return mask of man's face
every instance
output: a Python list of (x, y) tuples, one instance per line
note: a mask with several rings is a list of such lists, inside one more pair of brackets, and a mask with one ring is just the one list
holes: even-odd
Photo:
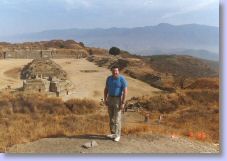
[(112, 74), (114, 77), (118, 77), (119, 75), (119, 69), (117, 68), (113, 68), (112, 70)]

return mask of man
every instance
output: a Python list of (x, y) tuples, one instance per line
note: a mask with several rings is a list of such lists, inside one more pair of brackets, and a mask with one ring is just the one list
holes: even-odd
[(120, 141), (121, 131), (121, 111), (124, 110), (125, 103), (127, 92), (127, 82), (125, 78), (121, 75), (119, 73), (119, 68), (116, 66), (111, 67), (112, 75), (107, 78), (106, 81), (106, 85), (104, 91), (104, 101), (107, 106), (108, 106), (108, 110), (110, 121), (110, 125), (109, 123), (111, 134), (109, 135), (106, 136), (115, 140), (113, 141)]

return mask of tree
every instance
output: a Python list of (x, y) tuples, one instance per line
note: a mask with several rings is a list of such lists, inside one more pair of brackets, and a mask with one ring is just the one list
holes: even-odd
[(60, 44), (59, 47), (61, 48), (65, 48), (65, 45), (64, 44)]
[(120, 54), (121, 50), (119, 48), (115, 47), (111, 47), (109, 51), (109, 55), (110, 54), (115, 56)]
[(80, 46), (85, 47), (85, 46), (83, 42), (79, 42)]
[(93, 53), (92, 49), (89, 49), (88, 51), (90, 55), (93, 55)]

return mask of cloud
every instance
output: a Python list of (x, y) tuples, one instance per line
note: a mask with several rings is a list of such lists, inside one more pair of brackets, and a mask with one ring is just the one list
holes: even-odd
[[(138, 1), (132, 0), (116, 0), (112, 1), (102, 0), (57, 0), (58, 1), (63, 3), (64, 5), (68, 10), (73, 9), (81, 9), (85, 8), (85, 9), (89, 8), (89, 9), (93, 8), (94, 9), (98, 9), (96, 8), (103, 10), (103, 9), (110, 10), (114, 9), (123, 10), (132, 9), (130, 10), (137, 9), (146, 8), (150, 6), (153, 2), (153, 0), (142, 0)], [(56, 0), (52, 0), (52, 1), (56, 1)]]
[(193, 4), (194, 3), (188, 4), (187, 4), (183, 7), (175, 9), (179, 11), (169, 12), (165, 14), (160, 18), (163, 18), (164, 19), (173, 17), (179, 15), (188, 13), (193, 12), (200, 10), (205, 9), (210, 6), (211, 6), (216, 3), (217, 3), (217, 0), (207, 0), (203, 1), (199, 3), (198, 2), (198, 1)]
[(22, 3), (28, 3), (33, 1), (31, 0), (1, 0), (0, 3), (0, 5), (8, 5), (8, 6), (12, 5), (16, 5)]
[(53, 28), (70, 28), (74, 27), (83, 28), (92, 28), (101, 27), (105, 28), (112, 27), (130, 27), (154, 25), (161, 23), (181, 24), (194, 23), (204, 24), (218, 26), (219, 24), (219, 16), (218, 14), (219, 0), (173, 0), (169, 1), (165, 0), (94, 0), (0, 0), (0, 35), (7, 34), (11, 34), (24, 32), (28, 32), (52, 29)]
[(153, 0), (146, 0), (144, 3), (144, 5), (151, 5), (153, 2)]
[[(84, 7), (85, 9), (93, 7), (92, 6), (92, 1), (86, 0), (57, 0), (64, 5), (62, 6), (65, 7), (66, 10), (83, 9)], [(51, 0), (53, 1), (55, 0)]]

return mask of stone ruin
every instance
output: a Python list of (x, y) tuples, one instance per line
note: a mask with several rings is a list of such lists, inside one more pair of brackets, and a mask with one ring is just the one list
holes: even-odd
[(42, 58), (44, 59), (35, 59), (26, 65), (24, 67), (21, 72), (21, 79), (33, 79), (37, 77), (38, 78), (44, 78), (49, 79), (49, 77), (55, 77), (59, 79), (67, 79), (67, 73), (63, 70), (61, 66), (57, 64), (53, 61), (51, 59), (45, 58), (46, 59)]
[(26, 91), (31, 91), (42, 92), (50, 94), (50, 95), (63, 96), (71, 94), (74, 90), (74, 86), (71, 81), (70, 82), (67, 78), (67, 73), (57, 64), (53, 61), (49, 59), (34, 59), (33, 61), (29, 63), (22, 69), (21, 74), (21, 79), (24, 80), (23, 83), (23, 90)]
[(62, 41), (64, 40), (53, 40), (51, 41), (31, 42), (24, 43), (20, 44), (0, 43), (0, 59), (7, 59), (11, 58), (16, 59), (33, 59), (50, 58), (54, 59), (63, 58), (76, 58), (74, 59), (84, 58), (88, 56), (88, 52), (86, 48), (87, 47), (82, 46), (78, 43), (72, 40)]
[(38, 49), (36, 50), (16, 49), (6, 49), (1, 51), (0, 52), (0, 59), (7, 59), (11, 58), (18, 59), (30, 59), (47, 58), (57, 59), (62, 58), (76, 58), (74, 59), (84, 58), (87, 56), (87, 52), (85, 50), (81, 49), (76, 49), (78, 50), (72, 49), (50, 49), (42, 50)]

